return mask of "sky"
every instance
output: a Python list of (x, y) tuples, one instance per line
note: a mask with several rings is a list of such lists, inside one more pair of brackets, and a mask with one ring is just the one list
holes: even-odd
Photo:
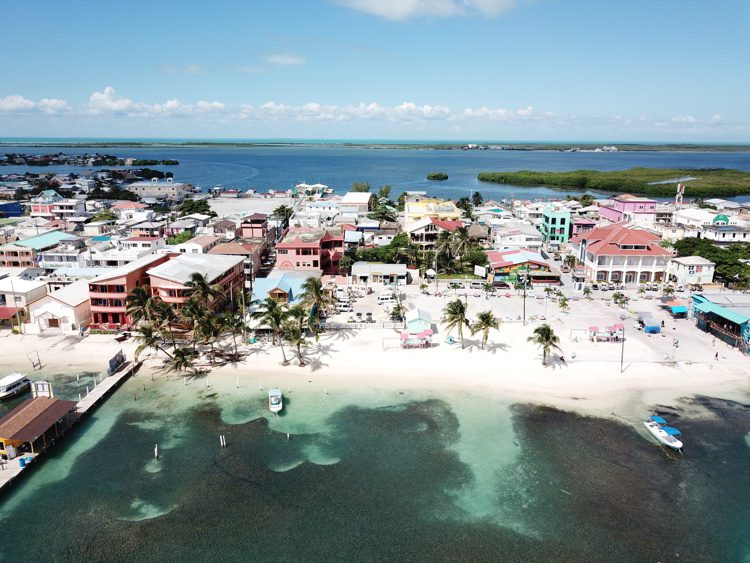
[(747, 40), (750, 4), (747, 0), (424, 0), (211, 0), (101, 2), (84, 0), (2, 0), (0, 44), (0, 137), (72, 137), (384, 139), (441, 140), (750, 142), (750, 44)]

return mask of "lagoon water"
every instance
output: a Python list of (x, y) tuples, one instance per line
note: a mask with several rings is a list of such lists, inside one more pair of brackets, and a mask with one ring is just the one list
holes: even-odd
[[(635, 167), (684, 168), (729, 168), (750, 171), (750, 152), (671, 152), (667, 151), (575, 152), (571, 153), (552, 151), (474, 151), (419, 149), (348, 147), (309, 144), (290, 146), (214, 146), (206, 147), (68, 148), (59, 146), (33, 147), (3, 145), (0, 149), (3, 153), (45, 154), (59, 152), (75, 154), (99, 152), (124, 157), (159, 159), (175, 158), (181, 162), (177, 167), (154, 167), (174, 173), (177, 180), (191, 183), (204, 189), (219, 185), (229, 188), (286, 189), (302, 182), (327, 184), (339, 193), (345, 192), (354, 181), (366, 181), (375, 187), (390, 183), (395, 195), (404, 190), (425, 190), (436, 196), (454, 198), (470, 195), (479, 189), (487, 199), (518, 198), (556, 198), (568, 193), (550, 189), (499, 185), (478, 182), (477, 175), (483, 171), (556, 170), (592, 169), (599, 170), (617, 170)], [(38, 167), (0, 166), (0, 173), (49, 172), (80, 172), (85, 169), (74, 167)], [(447, 172), (449, 179), (443, 182), (431, 182), (424, 179), (429, 172)], [(743, 196), (737, 200), (750, 200), (750, 196)]]
[[(288, 394), (283, 416), (271, 416), (255, 380), (242, 381), (241, 389), (222, 393), (205, 380), (156, 379), (140, 374), (128, 382), (27, 476), (0, 504), (0, 523), (6, 539), (0, 546), (1, 560), (232, 561), (300, 560), (543, 561), (748, 561), (750, 556), (750, 409), (745, 405), (705, 398), (691, 400), (711, 415), (693, 419), (674, 413), (669, 415), (689, 440), (684, 457), (670, 454), (647, 439), (637, 420), (627, 424), (522, 404), (510, 404), (492, 392), (391, 391), (343, 387), (325, 395), (300, 381)], [(54, 376), (59, 394), (75, 397), (79, 386), (71, 376)], [(219, 449), (218, 434), (226, 434), (229, 448)], [(153, 459), (153, 444), (160, 443), (160, 459)]]

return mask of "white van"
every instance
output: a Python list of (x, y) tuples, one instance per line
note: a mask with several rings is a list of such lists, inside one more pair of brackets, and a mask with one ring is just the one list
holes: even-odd
[(378, 304), (394, 304), (397, 302), (393, 293), (385, 293), (380, 295), (377, 297)]

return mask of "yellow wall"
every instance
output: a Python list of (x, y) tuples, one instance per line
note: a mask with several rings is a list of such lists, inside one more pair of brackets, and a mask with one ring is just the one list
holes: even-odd
[(435, 198), (427, 198), (416, 202), (407, 202), (405, 205), (405, 218), (407, 222), (416, 221), (425, 218), (433, 218), (441, 220), (460, 220), (462, 212), (451, 202)]

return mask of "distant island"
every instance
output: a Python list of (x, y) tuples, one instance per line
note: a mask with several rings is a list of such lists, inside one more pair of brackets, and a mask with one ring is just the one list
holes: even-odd
[(711, 197), (718, 196), (729, 197), (750, 194), (750, 173), (731, 169), (677, 169), (634, 168), (624, 171), (604, 171), (582, 170), (563, 172), (530, 171), (526, 170), (514, 172), (483, 172), (478, 175), (479, 181), (522, 186), (542, 186), (566, 190), (614, 192), (624, 192), (661, 197), (670, 197), (674, 195), (678, 183), (685, 184), (685, 197)]
[(161, 160), (126, 158), (103, 154), (68, 155), (60, 153), (40, 155), (9, 153), (0, 156), (0, 165), (17, 165), (33, 167), (40, 167), (57, 165), (86, 167), (103, 166), (154, 166), (158, 165), (173, 166), (180, 164), (177, 160), (169, 159)]
[(659, 151), (676, 152), (750, 152), (750, 144), (651, 143), (620, 143), (614, 144), (551, 142), (543, 143), (505, 142), (499, 141), (495, 142), (469, 143), (462, 142), (396, 141), (322, 140), (311, 141), (297, 140), (207, 140), (195, 139), (173, 140), (99, 140), (53, 140), (47, 141), (36, 139), (7, 139), (0, 141), (0, 146), (28, 147), (95, 148), (101, 149), (146, 148), (215, 147), (297, 147), (305, 146), (370, 149), (457, 150), (524, 151), (585, 152)]
[(437, 173), (431, 173), (426, 176), (427, 181), (428, 180), (435, 181), (443, 181), (448, 180), (449, 177), (448, 174), (441, 172)]

